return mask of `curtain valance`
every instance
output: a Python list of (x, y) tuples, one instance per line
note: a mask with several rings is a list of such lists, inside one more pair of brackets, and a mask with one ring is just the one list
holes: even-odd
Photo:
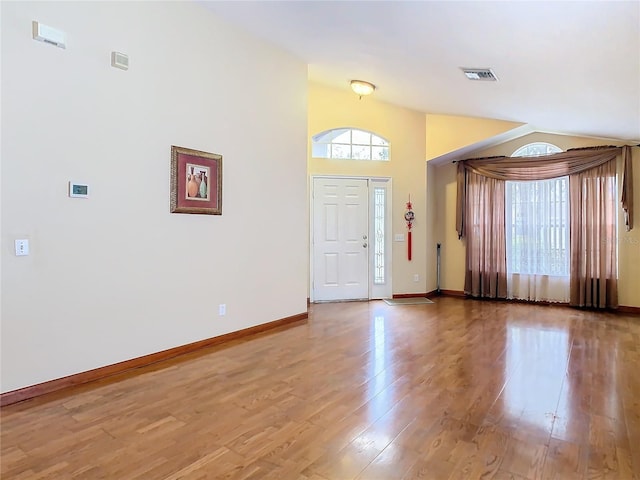
[(622, 184), (622, 204), (625, 211), (625, 219), (628, 229), (632, 228), (633, 196), (632, 192), (631, 163), (631, 152), (629, 146), (619, 147), (600, 147), (570, 150), (565, 152), (536, 157), (492, 157), (462, 160), (458, 162), (457, 183), (456, 229), (460, 238), (465, 237), (464, 212), (466, 197), (466, 172), (470, 172), (497, 180), (524, 181), (542, 180), (580, 173), (602, 165), (614, 159), (622, 153), (624, 161), (624, 176)]

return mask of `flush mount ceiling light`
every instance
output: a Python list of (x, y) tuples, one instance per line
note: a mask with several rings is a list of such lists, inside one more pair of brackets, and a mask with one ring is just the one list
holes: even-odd
[(377, 87), (372, 83), (360, 80), (351, 80), (350, 84), (352, 89), (355, 93), (361, 97), (371, 94)]

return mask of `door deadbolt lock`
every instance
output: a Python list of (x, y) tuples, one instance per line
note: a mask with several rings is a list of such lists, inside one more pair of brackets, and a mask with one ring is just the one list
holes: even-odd
[(363, 238), (365, 241), (367, 239), (367, 235), (363, 235), (362, 239)]

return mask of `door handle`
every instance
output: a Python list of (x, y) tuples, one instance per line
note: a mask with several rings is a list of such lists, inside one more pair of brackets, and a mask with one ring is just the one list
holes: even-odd
[(363, 243), (363, 248), (365, 248), (369, 245), (366, 243), (367, 242)]

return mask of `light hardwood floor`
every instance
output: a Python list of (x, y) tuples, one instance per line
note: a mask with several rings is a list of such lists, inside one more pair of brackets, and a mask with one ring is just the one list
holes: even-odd
[(6, 479), (279, 479), (317, 480), (378, 479), (640, 479), (640, 317), (580, 311), (569, 308), (468, 300), (442, 297), (434, 305), (388, 306), (382, 301), (312, 305), (308, 322), (234, 342), (98, 382), (1, 408), (1, 478)]

